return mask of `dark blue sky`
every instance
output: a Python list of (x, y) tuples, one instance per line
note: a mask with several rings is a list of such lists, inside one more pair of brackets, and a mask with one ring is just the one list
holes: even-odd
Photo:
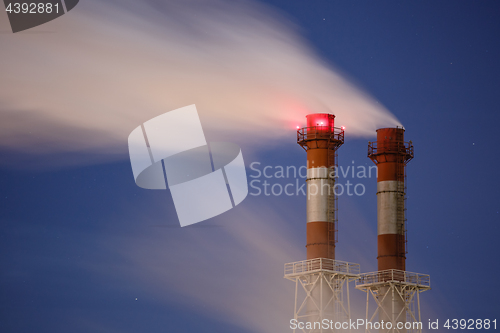
[[(499, 135), (500, 85), (500, 4), (495, 1), (298, 1), (266, 1), (287, 17), (324, 61), (334, 66), (385, 105), (406, 127), (406, 140), (413, 140), (416, 158), (408, 165), (408, 270), (431, 274), (432, 290), (422, 294), (423, 318), (497, 318), (500, 308), (495, 283), (500, 275), (498, 241), (500, 217)], [(210, 300), (183, 302), (180, 289), (212, 288), (215, 278), (179, 262), (188, 245), (182, 242), (203, 238), (209, 244), (232, 234), (218, 229), (230, 229), (231, 223), (254, 223), (243, 215), (250, 210), (260, 212), (268, 224), (274, 223), (265, 213), (272, 212), (286, 220), (286, 237), (305, 257), (305, 197), (249, 197), (236, 209), (206, 222), (207, 227), (179, 228), (169, 192), (145, 191), (134, 184), (127, 152), (127, 143), (123, 142), (118, 161), (94, 165), (37, 169), (11, 163), (1, 168), (0, 251), (0, 332), (235, 332), (252, 332), (248, 325), (231, 324), (223, 308), (239, 306), (247, 293), (237, 294), (230, 292), (222, 298), (228, 304), (214, 304), (215, 311), (209, 309)], [(339, 259), (349, 261), (366, 258), (362, 271), (376, 270), (375, 248), (376, 214), (375, 179), (365, 181), (367, 192), (363, 197), (340, 197)], [(304, 165), (305, 155), (292, 133), (274, 148), (236, 141), (245, 153), (245, 147), (257, 152), (246, 164), (256, 161), (269, 165)], [(351, 139), (346, 128), (346, 144), (339, 150), (340, 165), (371, 165), (366, 154), (367, 139)], [(218, 251), (213, 251), (214, 263), (222, 266), (227, 285), (238, 284), (245, 270), (232, 274), (232, 260), (217, 261)], [(248, 253), (238, 241), (228, 239), (226, 253)], [(281, 305), (292, 316), (293, 286), (283, 278), (281, 282), (290, 294), (290, 302)], [(20, 152), (3, 149), (0, 159), (20, 161)], [(48, 155), (29, 155), (26, 163), (41, 165)], [(133, 253), (142, 252), (145, 258), (154, 257), (144, 266), (138, 265)], [(283, 262), (276, 261), (273, 281), (281, 279)], [(164, 288), (159, 292), (151, 281), (164, 279)], [(75, 154), (62, 154), (59, 159), (83, 159)], [(169, 269), (154, 277), (159, 266)], [(194, 243), (192, 252), (205, 251)], [(258, 284), (240, 286), (255, 289)], [(305, 259), (290, 256), (289, 261)], [(158, 258), (154, 251), (165, 251)], [(152, 244), (166, 244), (166, 249)]]

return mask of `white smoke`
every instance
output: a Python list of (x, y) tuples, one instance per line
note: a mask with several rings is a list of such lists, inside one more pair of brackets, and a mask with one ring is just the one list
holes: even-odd
[(141, 123), (162, 113), (187, 105), (196, 104), (206, 132), (240, 137), (246, 140), (277, 138), (294, 131), (296, 125), (303, 125), (307, 113), (330, 112), (335, 113), (338, 125), (346, 126), (349, 136), (371, 136), (377, 127), (400, 125), (396, 118), (373, 99), (349, 83), (328, 65), (319, 59), (297, 32), (297, 28), (274, 9), (254, 2), (213, 0), (203, 1), (171, 0), (162, 2), (125, 0), (115, 1), (81, 1), (74, 10), (60, 18), (36, 28), (15, 34), (10, 33), (6, 13), (0, 14), (0, 58), (0, 118), (0, 147), (30, 153), (94, 151), (106, 154), (106, 158), (115, 158), (116, 147), (124, 146), (129, 132)]

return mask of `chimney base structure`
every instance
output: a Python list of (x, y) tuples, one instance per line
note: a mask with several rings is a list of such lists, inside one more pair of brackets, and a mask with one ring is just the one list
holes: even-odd
[[(404, 128), (384, 128), (377, 130), (377, 141), (368, 143), (368, 156), (377, 166), (377, 200), (378, 246), (378, 272), (364, 273), (356, 280), (356, 289), (361, 290), (367, 293), (365, 322), (378, 323), (377, 327), (367, 325), (365, 332), (403, 333), (422, 332), (422, 324), (420, 314), (420, 303), (419, 294), (430, 289), (430, 276), (406, 271), (406, 220), (405, 216), (406, 182), (406, 165), (414, 156), (413, 146), (411, 142), (404, 142)], [(374, 301), (375, 305), (370, 305), (370, 294)]]
[[(334, 128), (334, 115), (329, 114), (309, 114), (307, 118), (307, 127), (297, 130), (297, 142), (307, 153), (307, 238), (306, 242), (307, 254), (307, 260), (285, 264), (284, 277), (289, 280), (295, 282), (295, 297), (294, 318), (297, 322), (308, 323), (322, 323), (324, 319), (335, 322), (348, 322), (350, 318), (349, 284), (358, 278), (360, 269), (358, 264), (335, 260), (335, 247), (337, 240), (337, 202), (335, 192), (335, 186), (337, 159), (336, 151), (344, 142), (344, 128)], [(340, 332), (340, 329), (325, 329), (321, 327), (304, 327), (304, 329), (298, 328), (292, 332)]]

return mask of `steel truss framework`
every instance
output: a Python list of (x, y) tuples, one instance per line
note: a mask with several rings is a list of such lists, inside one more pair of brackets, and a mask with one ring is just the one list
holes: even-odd
[[(372, 332), (403, 333), (417, 332), (422, 333), (422, 325), (417, 324), (422, 323), (420, 311), (420, 299), (419, 294), (430, 289), (430, 277), (427, 275), (397, 270), (386, 270), (370, 273), (363, 273), (356, 281), (356, 289), (361, 290), (367, 293), (366, 304), (366, 314), (365, 323), (371, 322), (380, 324), (377, 315), (390, 319), (391, 323), (390, 327), (384, 326), (384, 329), (370, 325), (365, 325), (365, 332)], [(370, 317), (370, 293), (375, 302), (376, 308)], [(404, 306), (395, 311), (394, 304), (400, 303)], [(392, 305), (389, 309), (387, 304)]]
[[(324, 319), (335, 322), (340, 322), (349, 321), (350, 315), (349, 283), (357, 279), (359, 275), (359, 265), (351, 263), (322, 258), (308, 260), (285, 264), (285, 278), (295, 282), (295, 295), (294, 318), (300, 322), (322, 323)], [(293, 330), (294, 333), (298, 331), (306, 333), (319, 332), (337, 332), (336, 328), (330, 329), (324, 329), (322, 325), (318, 325), (319, 327), (306, 328)]]

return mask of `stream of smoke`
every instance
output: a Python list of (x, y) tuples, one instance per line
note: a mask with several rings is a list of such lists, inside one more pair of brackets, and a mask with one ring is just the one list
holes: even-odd
[[(102, 159), (115, 159), (116, 147), (123, 147), (131, 130), (143, 122), (165, 112), (187, 105), (196, 104), (206, 132), (248, 140), (275, 139), (287, 134), (303, 121), (305, 115), (314, 112), (332, 112), (337, 116), (338, 124), (346, 126), (350, 136), (372, 136), (376, 127), (400, 125), (397, 119), (376, 101), (348, 82), (314, 53), (308, 43), (301, 38), (296, 27), (285, 17), (274, 9), (256, 2), (211, 0), (195, 1), (176, 0), (162, 1), (102, 1), (90, 0), (81, 3), (78, 8), (65, 16), (34, 29), (15, 34), (0, 33), (0, 73), (0, 147), (26, 153), (71, 152), (87, 151), (103, 153)], [(8, 31), (7, 17), (4, 12), (0, 17), (0, 30)]]

